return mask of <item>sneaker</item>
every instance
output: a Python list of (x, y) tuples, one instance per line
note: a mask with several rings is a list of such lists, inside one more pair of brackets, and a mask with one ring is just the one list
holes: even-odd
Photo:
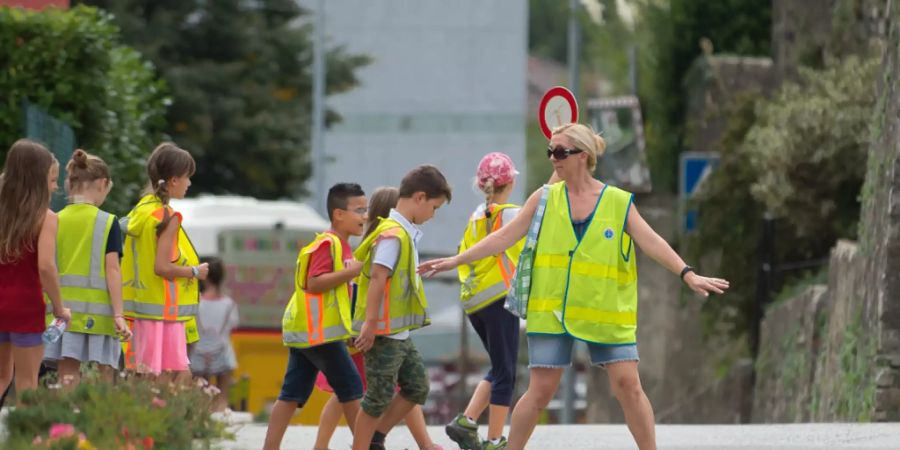
[(483, 441), (482, 444), (482, 450), (502, 450), (506, 449), (507, 445), (507, 441), (506, 437), (501, 437), (498, 443), (494, 444), (489, 440)]
[(458, 414), (455, 419), (445, 426), (445, 431), (449, 438), (459, 445), (461, 450), (483, 450), (481, 442), (477, 432), (477, 425), (472, 425), (463, 414)]

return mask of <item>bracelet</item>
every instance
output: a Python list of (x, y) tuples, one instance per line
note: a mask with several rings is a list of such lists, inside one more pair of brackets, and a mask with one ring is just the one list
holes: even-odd
[(688, 272), (695, 272), (694, 268), (688, 265), (686, 265), (682, 270), (680, 274), (680, 277), (683, 282), (684, 278)]
[(116, 314), (115, 313), (114, 318), (124, 318), (124, 315), (122, 314)]
[(193, 274), (193, 278), (198, 278), (200, 273), (199, 267), (197, 266), (191, 266), (192, 274)]

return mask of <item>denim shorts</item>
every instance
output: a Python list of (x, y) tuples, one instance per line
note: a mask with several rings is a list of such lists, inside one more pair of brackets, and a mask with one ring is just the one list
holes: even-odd
[(0, 332), (0, 344), (10, 342), (15, 347), (34, 347), (42, 344), (42, 332), (27, 333), (5, 332)]
[[(528, 334), (527, 338), (529, 359), (529, 368), (562, 368), (571, 366), (573, 357), (573, 346), (575, 339), (571, 335), (565, 334), (556, 335)], [(637, 344), (615, 345), (609, 345), (593, 343), (586, 343), (589, 350), (592, 365), (605, 368), (607, 364), (626, 361), (639, 361)]]
[(363, 394), (362, 381), (356, 367), (352, 361), (344, 342), (332, 342), (308, 348), (289, 348), (289, 359), (281, 391), (278, 399), (284, 401), (297, 402), (300, 408), (304, 405), (312, 393), (319, 371), (323, 372), (327, 380), (334, 390), (335, 395), (341, 403), (345, 403), (362, 398)]

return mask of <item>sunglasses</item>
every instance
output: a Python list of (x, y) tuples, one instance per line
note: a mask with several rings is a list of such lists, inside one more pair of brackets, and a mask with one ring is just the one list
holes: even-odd
[(547, 147), (547, 157), (549, 158), (552, 156), (555, 160), (559, 161), (564, 160), (569, 156), (573, 154), (577, 154), (582, 152), (582, 150), (573, 148), (571, 149), (562, 148), (562, 147), (553, 148)]

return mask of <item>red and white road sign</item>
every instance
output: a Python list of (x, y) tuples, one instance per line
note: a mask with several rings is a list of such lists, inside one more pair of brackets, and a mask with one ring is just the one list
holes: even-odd
[(570, 123), (577, 122), (578, 118), (578, 108), (576, 100), (572, 92), (565, 87), (557, 86), (548, 90), (542, 98), (538, 110), (538, 116), (541, 129), (546, 138), (550, 140), (553, 128)]

